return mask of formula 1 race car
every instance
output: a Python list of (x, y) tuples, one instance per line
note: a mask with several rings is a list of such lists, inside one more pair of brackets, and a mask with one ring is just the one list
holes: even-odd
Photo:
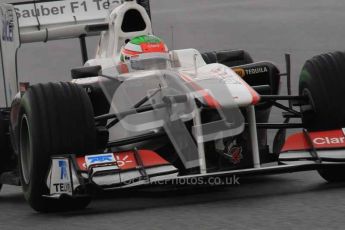
[[(221, 51), (201, 53), (194, 49), (173, 50), (166, 53), (167, 61), (162, 67), (161, 59), (138, 61), (133, 53), (127, 66), (122, 52), (126, 44), (136, 49), (138, 45), (135, 40), (142, 36), (153, 36), (149, 0), (119, 2), (74, 0), (6, 4), (0, 4), (0, 16), (3, 23), (0, 32), (1, 72), (3, 79), (3, 101), (0, 116), (0, 183), (22, 186), (25, 198), (33, 209), (42, 212), (73, 210), (85, 208), (91, 202), (91, 196), (100, 190), (115, 190), (173, 183), (187, 179), (227, 178), (235, 175), (242, 176), (317, 170), (323, 178), (330, 182), (345, 182), (345, 118), (345, 107), (339, 103), (345, 96), (345, 80), (342, 75), (345, 70), (345, 52), (336, 52), (319, 55), (307, 61), (303, 67), (299, 82), (299, 96), (291, 95), (290, 59), (286, 54), (287, 72), (282, 74), (272, 62), (254, 62), (248, 53), (242, 50)], [(16, 59), (18, 47), (23, 43), (40, 42), (68, 38), (80, 38), (83, 67), (72, 69), (72, 82), (64, 82), (32, 85), (18, 80)], [(88, 60), (85, 36), (101, 35), (95, 59)], [(282, 109), (284, 122), (279, 124), (268, 122), (272, 107)], [(288, 95), (279, 95), (281, 78), (287, 78)], [(273, 141), (269, 144), (267, 132), (270, 128), (277, 131)], [(287, 131), (296, 129), (297, 133), (287, 136)], [(302, 121), (292, 124), (291, 119)]]

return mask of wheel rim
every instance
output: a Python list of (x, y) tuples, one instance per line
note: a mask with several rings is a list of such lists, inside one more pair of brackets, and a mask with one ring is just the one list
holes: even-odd
[(25, 116), (24, 114), (21, 121), (20, 134), (20, 150), (21, 168), (22, 174), (25, 184), (29, 184), (30, 180), (31, 170), (32, 156), (31, 139), (30, 135), (28, 122), (26, 114)]
[[(315, 113), (315, 104), (311, 93), (309, 89), (305, 88), (302, 91), (302, 96), (306, 96), (308, 98), (308, 102), (311, 106), (312, 108), (312, 110), (308, 110)], [(309, 112), (307, 111), (301, 111), (304, 112)]]

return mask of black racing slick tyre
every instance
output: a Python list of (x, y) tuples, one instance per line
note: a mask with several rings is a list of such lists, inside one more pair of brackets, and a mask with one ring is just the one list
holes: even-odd
[(14, 167), (15, 169), (15, 165), (13, 162), (13, 149), (12, 151), (9, 135), (9, 125), (8, 116), (3, 113), (5, 112), (1, 111), (0, 112), (0, 159), (1, 157), (0, 164), (0, 174), (6, 171), (11, 171)]
[(53, 199), (45, 197), (49, 192), (46, 181), (50, 164), (51, 156), (55, 155), (96, 153), (96, 130), (92, 106), (87, 93), (80, 86), (70, 83), (49, 83), (35, 85), (29, 88), (27, 92), (22, 97), (20, 106), (18, 135), (19, 139), (19, 165), (20, 177), (25, 198), (33, 209), (40, 212), (52, 212), (76, 210), (85, 208), (92, 200), (88, 197), (80, 197), (76, 198), (66, 197), (62, 197), (59, 199)]
[(335, 165), (337, 166), (332, 166), (318, 170), (320, 176), (330, 183), (345, 182), (345, 167), (341, 165)]
[(334, 52), (316, 56), (306, 62), (301, 73), (299, 85), (299, 94), (308, 96), (312, 106), (306, 109), (302, 109), (303, 121), (304, 127), (311, 131), (316, 130), (327, 130), (345, 127), (345, 106), (341, 105), (345, 97), (345, 52)]
[[(311, 107), (305, 109), (301, 108), (302, 114), (302, 120), (305, 128), (309, 131), (316, 131), (337, 129), (345, 127), (345, 107), (342, 102), (345, 97), (345, 52), (333, 52), (316, 56), (306, 62), (301, 73), (299, 85), (299, 93), (308, 97)], [(345, 166), (333, 166), (318, 170), (319, 174), (328, 182), (345, 182)]]

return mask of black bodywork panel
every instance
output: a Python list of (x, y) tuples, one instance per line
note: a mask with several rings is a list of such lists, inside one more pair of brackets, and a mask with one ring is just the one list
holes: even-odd
[(201, 53), (203, 58), (207, 64), (216, 63), (220, 63), (230, 67), (248, 64), (253, 62), (253, 60), (249, 53), (243, 50), (224, 50), (220, 51), (213, 51)]

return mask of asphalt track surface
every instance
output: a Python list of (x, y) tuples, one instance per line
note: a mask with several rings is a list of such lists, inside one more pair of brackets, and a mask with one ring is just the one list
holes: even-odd
[[(25, 203), (20, 188), (5, 185), (0, 195), (0, 230), (15, 229), (179, 229), (344, 229), (345, 221), (344, 217), (345, 205), (345, 184), (329, 185), (315, 172), (298, 173), (260, 177), (248, 179), (240, 178), (240, 185), (213, 188), (155, 189), (133, 192), (107, 194), (94, 200), (86, 211), (47, 215), (36, 213)], [(344, 50), (345, 24), (345, 2), (341, 0), (235, 0), (152, 0), (153, 21), (155, 33), (165, 39), (169, 46), (176, 48), (194, 47), (200, 50), (245, 49), (251, 53), (255, 60), (271, 60), (284, 70), (284, 53), (292, 53), (293, 75), (293, 85), (296, 90), (299, 71), (305, 60), (319, 53), (335, 50)], [(70, 40), (24, 45), (19, 53), (20, 79), (34, 82), (68, 80), (69, 73), (68, 69), (80, 65), (79, 42)], [(96, 39), (92, 38), (88, 42), (91, 47), (95, 47)], [(279, 113), (275, 112), (272, 117), (278, 121)], [(171, 39), (172, 25), (174, 33), (174, 43)]]

